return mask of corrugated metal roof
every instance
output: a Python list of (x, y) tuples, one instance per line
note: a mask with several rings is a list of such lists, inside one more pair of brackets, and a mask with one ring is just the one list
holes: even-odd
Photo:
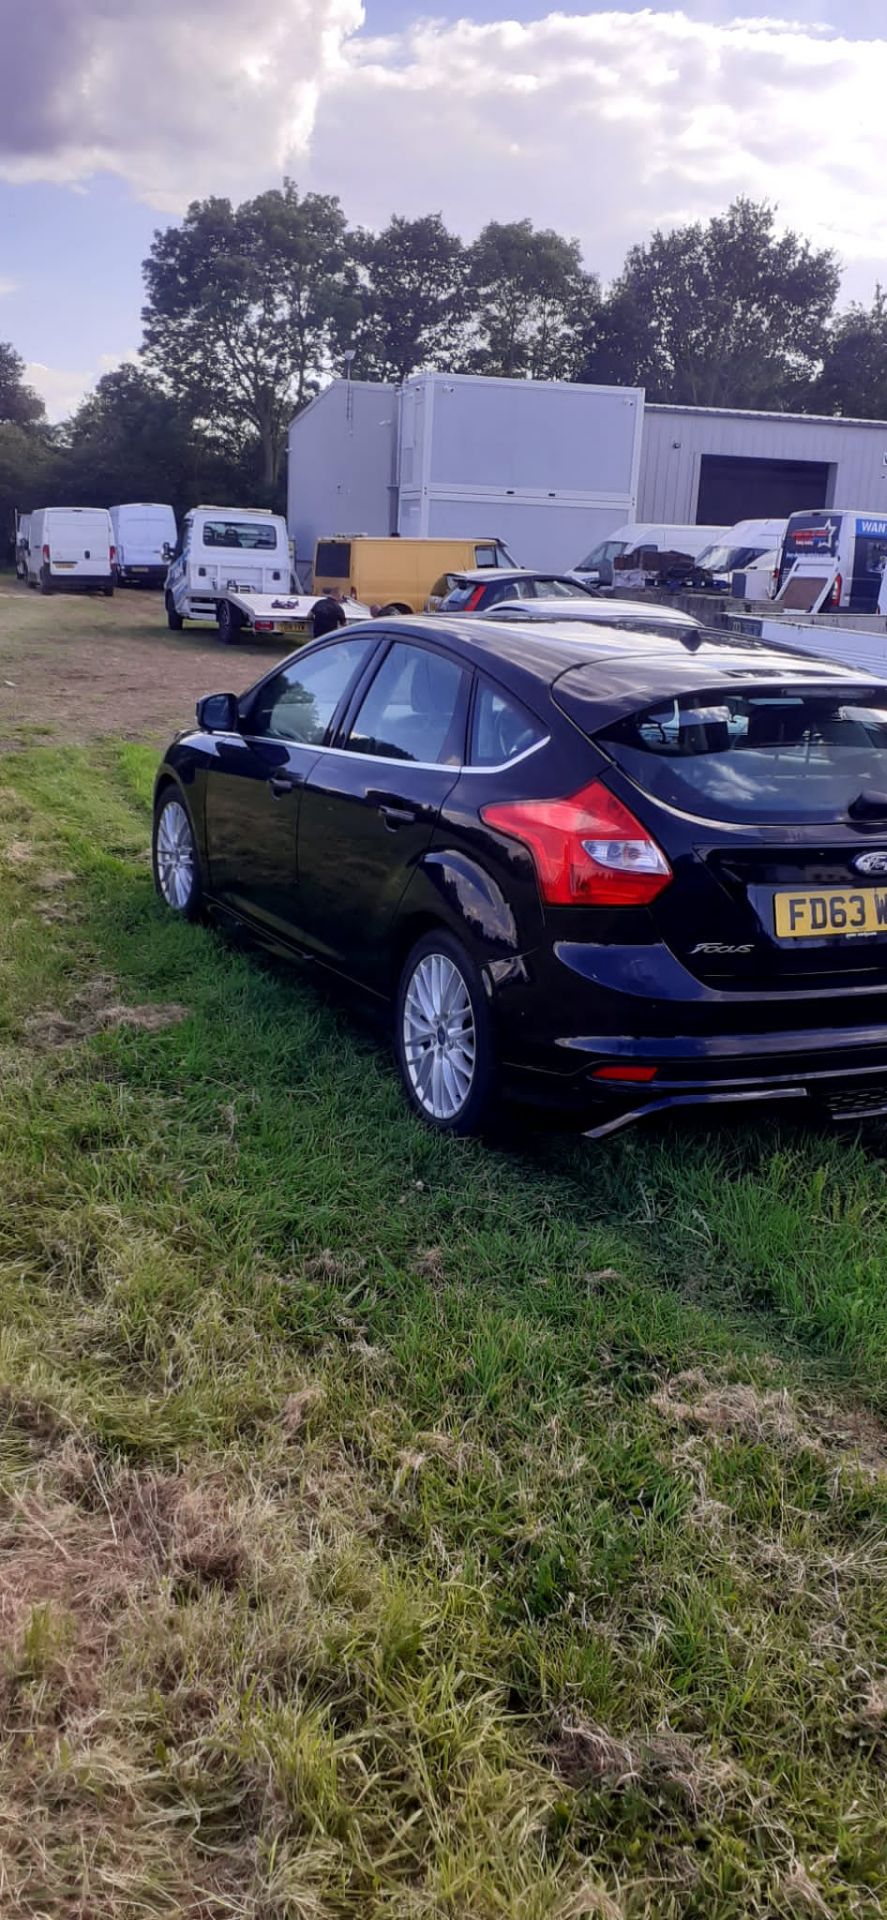
[(645, 413), (656, 413), (698, 417), (706, 416), (736, 420), (764, 420), (777, 422), (837, 427), (861, 427), (883, 431), (887, 428), (887, 420), (858, 419), (850, 416), (832, 415), (825, 416), (787, 412), (747, 409), (734, 409), (710, 407), (697, 407), (679, 403), (654, 403), (647, 401), (645, 405)]

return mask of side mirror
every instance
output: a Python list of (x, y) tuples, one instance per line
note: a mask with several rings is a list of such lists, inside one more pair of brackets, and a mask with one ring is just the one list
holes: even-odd
[(198, 725), (202, 731), (211, 733), (218, 732), (233, 732), (237, 730), (239, 717), (239, 703), (236, 694), (228, 692), (205, 695), (196, 702), (196, 716)]

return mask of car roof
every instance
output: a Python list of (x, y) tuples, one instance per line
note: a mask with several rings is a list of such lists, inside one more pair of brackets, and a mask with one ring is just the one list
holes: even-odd
[[(412, 639), (445, 646), (449, 652), (506, 683), (516, 696), (532, 702), (569, 674), (571, 692), (584, 697), (603, 725), (605, 717), (632, 711), (663, 697), (722, 686), (725, 690), (761, 680), (811, 685), (860, 686), (880, 684), (873, 675), (748, 636), (709, 628), (689, 636), (678, 628), (673, 635), (578, 623), (537, 623), (497, 622), (478, 617), (439, 614), (423, 618), (402, 616), (385, 628), (399, 639)], [(382, 621), (367, 623), (365, 630), (378, 636)], [(349, 625), (349, 638), (361, 631), (360, 624)]]
[[(488, 567), (473, 569), (450, 568), (446, 570), (454, 580), (483, 584), (489, 584), (493, 578), (498, 581), (528, 579), (557, 580), (574, 578), (569, 570), (559, 571), (555, 569), (539, 569)], [(576, 581), (577, 586), (581, 586), (581, 582)]]
[(678, 628), (702, 631), (702, 622), (677, 608), (652, 602), (643, 603), (626, 599), (610, 601), (584, 597), (550, 599), (540, 596), (533, 601), (498, 601), (495, 607), (484, 612), (483, 619), (491, 622), (504, 611), (520, 611), (523, 617), (534, 623), (544, 620), (561, 624), (574, 621), (588, 623), (613, 624), (628, 619), (638, 621), (639, 625), (661, 623)]

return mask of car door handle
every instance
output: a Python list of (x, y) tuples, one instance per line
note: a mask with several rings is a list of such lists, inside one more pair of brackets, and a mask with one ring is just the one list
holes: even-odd
[(270, 776), (268, 781), (272, 794), (276, 797), (282, 797), (296, 790), (303, 783), (300, 777), (288, 773), (286, 774), (274, 774)]
[(388, 828), (393, 831), (402, 826), (414, 823), (418, 817), (418, 810), (407, 805), (384, 801), (379, 804), (379, 810)]

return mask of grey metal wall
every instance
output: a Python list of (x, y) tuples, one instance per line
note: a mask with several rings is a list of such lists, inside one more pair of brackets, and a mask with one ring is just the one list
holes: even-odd
[(396, 524), (396, 498), (393, 487), (398, 403), (397, 388), (379, 383), (337, 381), (323, 391), (290, 425), (287, 528), (295, 542), (297, 567), (312, 563), (316, 539), (337, 533), (388, 534)]
[(827, 504), (887, 513), (887, 424), (778, 414), (743, 414), (647, 404), (645, 408), (637, 517), (640, 523), (695, 524), (702, 455), (724, 455), (765, 460), (800, 460), (824, 463), (834, 468)]

